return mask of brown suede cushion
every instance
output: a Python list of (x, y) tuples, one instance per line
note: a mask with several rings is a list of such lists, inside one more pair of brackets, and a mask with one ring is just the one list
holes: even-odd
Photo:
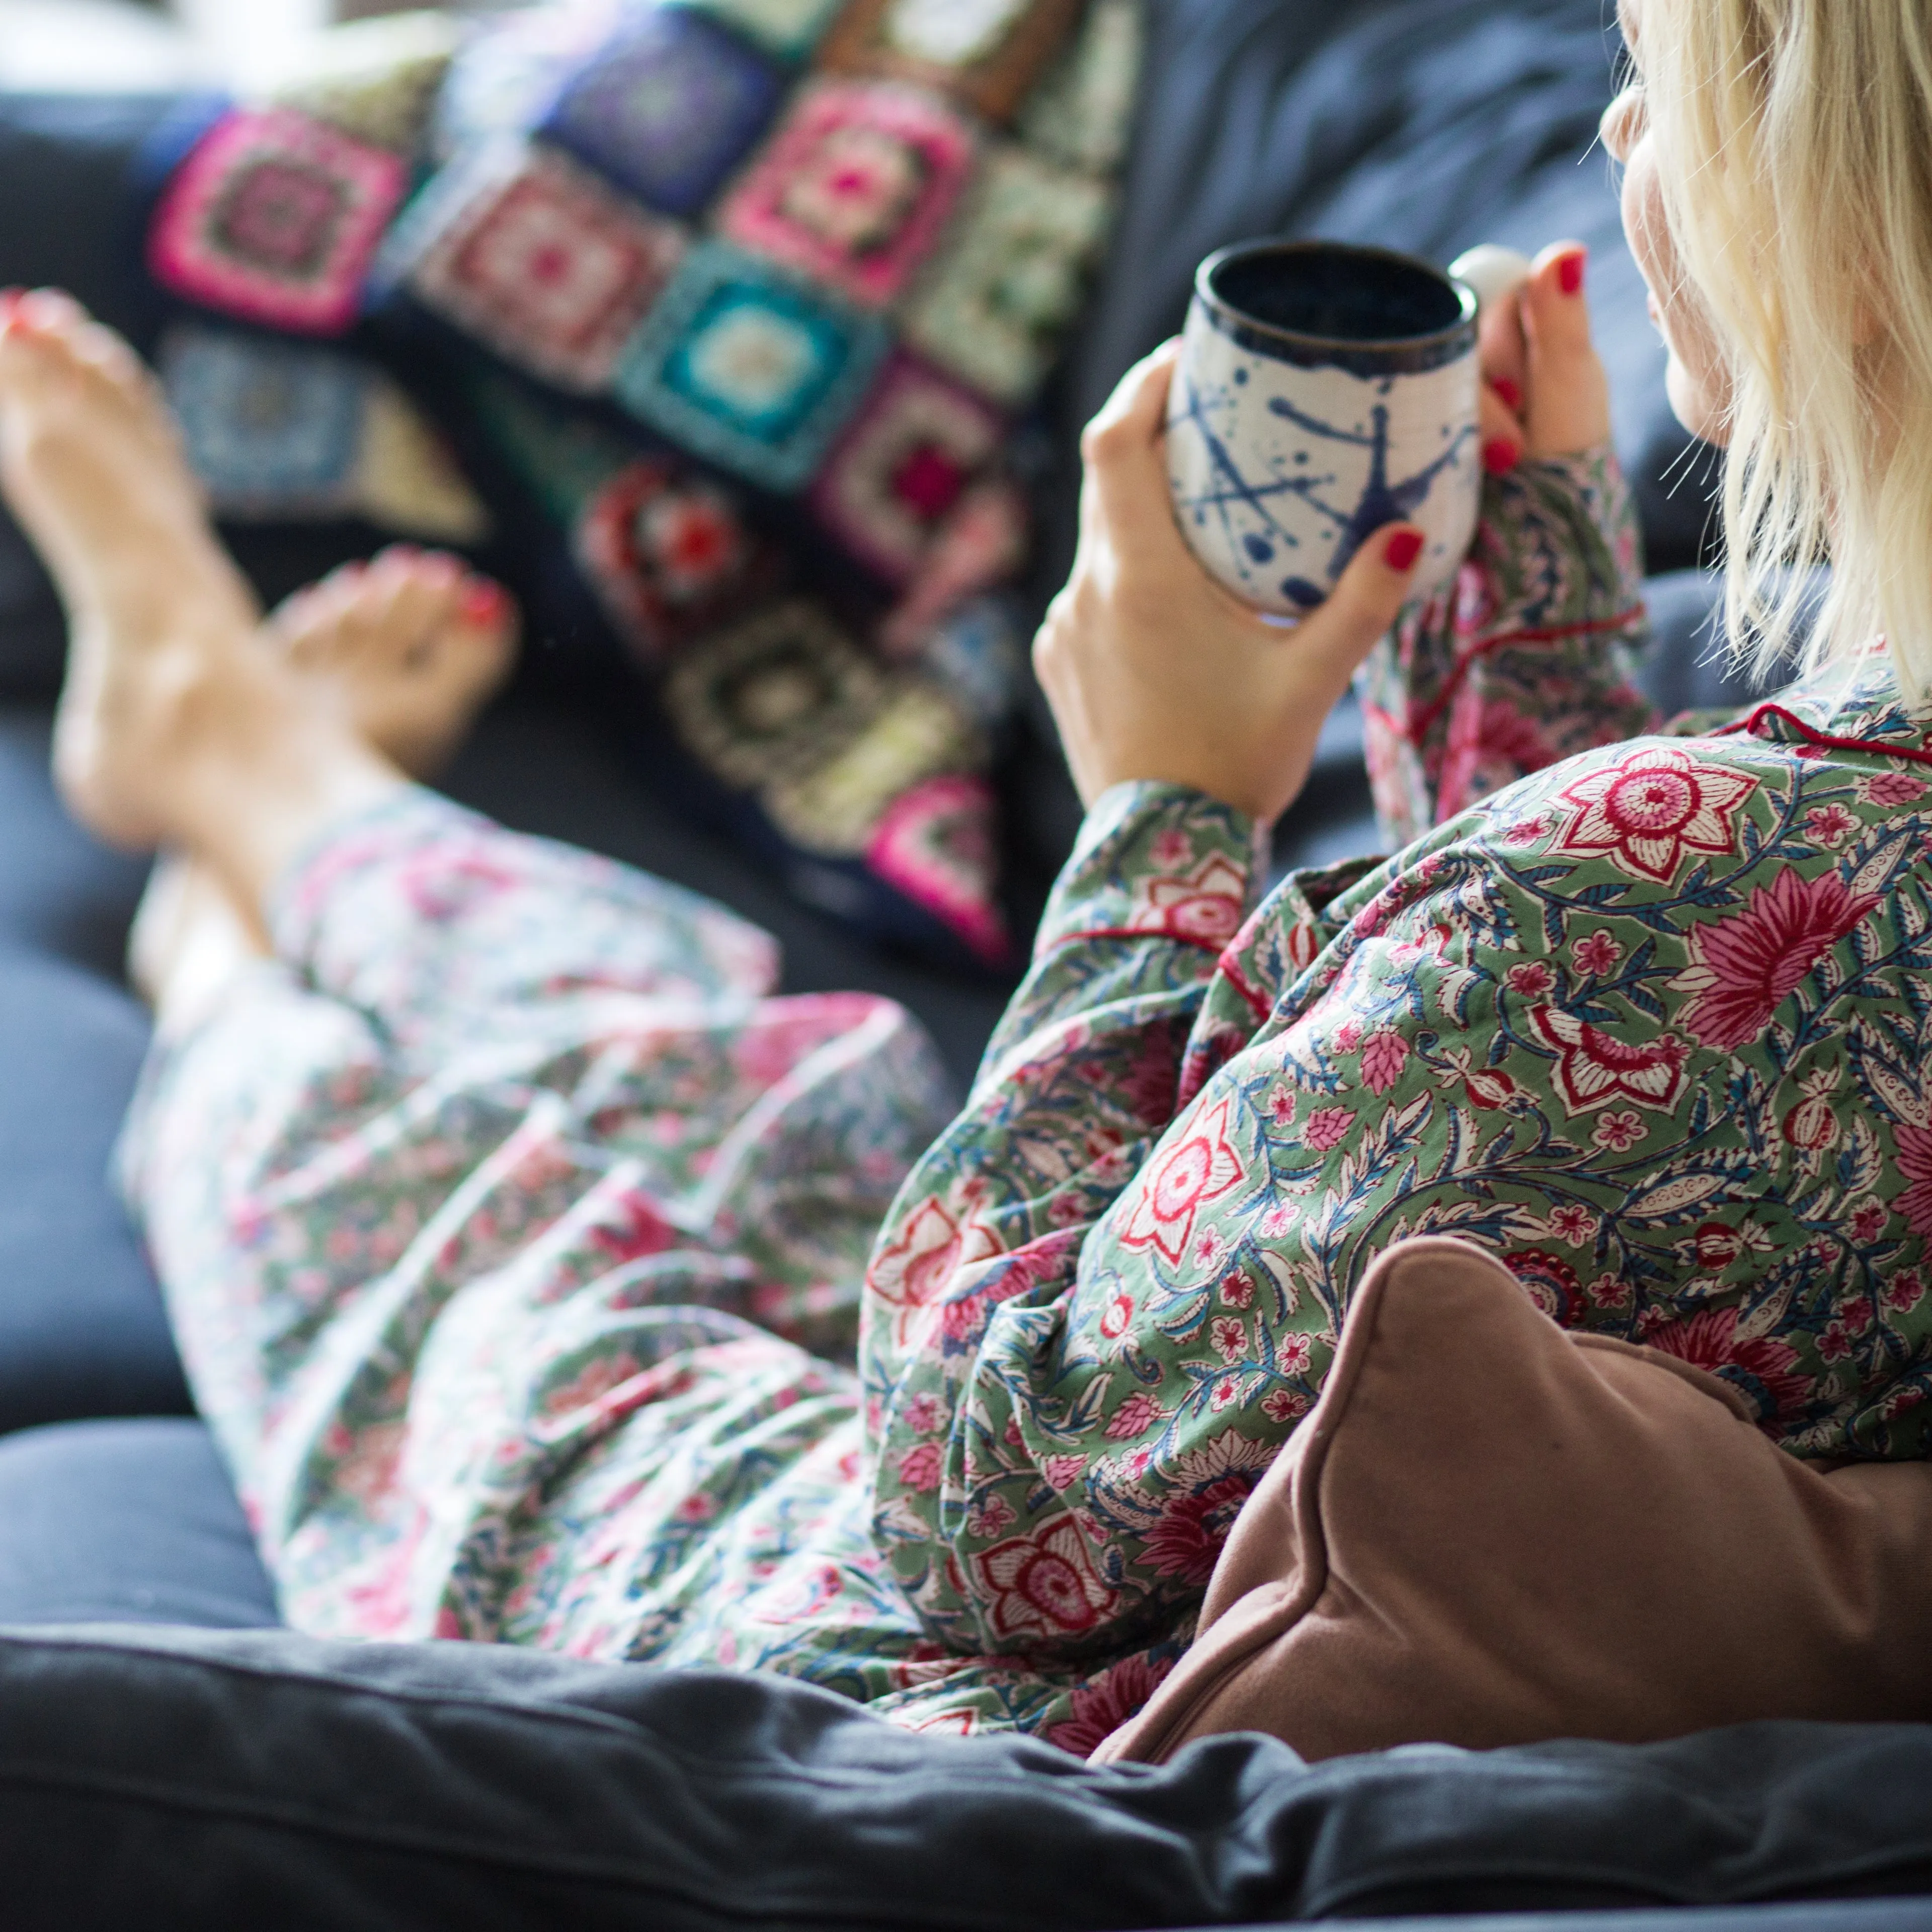
[(1932, 1718), (1932, 1464), (1863, 1465), (1825, 1474), (1781, 1452), (1747, 1419), (1744, 1402), (1718, 1378), (1649, 1349), (1562, 1331), (1538, 1310), (1500, 1263), (1461, 1241), (1431, 1238), (1401, 1244), (1378, 1259), (1358, 1288), (1323, 1397), (1244, 1507), (1212, 1577), (1196, 1644), (1141, 1714), (1102, 1743), (1095, 1759), (1162, 1761), (1193, 1738), (1238, 1730), (1272, 1732), (1311, 1760), (1427, 1740), (1484, 1748), (1567, 1736), (1639, 1742), (1751, 1718), (1917, 1720)]

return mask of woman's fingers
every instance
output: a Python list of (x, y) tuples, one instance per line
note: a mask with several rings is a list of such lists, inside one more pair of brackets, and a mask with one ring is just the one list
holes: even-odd
[(1177, 338), (1167, 343), (1131, 368), (1082, 434), (1082, 448), (1093, 508), (1116, 534), (1148, 530), (1163, 523), (1172, 528), (1167, 478), (1160, 452), (1172, 376), (1180, 349)]
[(1506, 474), (1520, 461), (1526, 445), (1526, 433), (1521, 417), (1507, 406), (1504, 398), (1493, 388), (1486, 386), (1481, 392), (1479, 404), (1479, 434), (1481, 458), (1485, 471), (1492, 475)]
[(1392, 627), (1410, 594), (1425, 546), (1424, 534), (1411, 524), (1395, 524), (1376, 531), (1358, 550), (1328, 600), (1277, 646), (1292, 672), (1312, 674), (1312, 698), (1327, 694), (1323, 711), (1336, 700), (1373, 645)]
[(1520, 291), (1513, 291), (1484, 302), (1478, 322), (1478, 362), (1486, 388), (1493, 389), (1507, 410), (1520, 414), (1528, 384), (1528, 350), (1524, 334)]
[(1559, 242), (1544, 250), (1520, 298), (1528, 360), (1528, 428), (1529, 452), (1540, 457), (1580, 453), (1604, 440), (1610, 431), (1607, 381), (1592, 343), (1587, 293), (1587, 250), (1579, 242)]

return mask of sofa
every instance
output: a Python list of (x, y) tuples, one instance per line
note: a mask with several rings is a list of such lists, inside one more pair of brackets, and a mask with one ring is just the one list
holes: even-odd
[[(9, 1928), (118, 1926), (1156, 1927), (1496, 1913), (1480, 1923), (1771, 1930), (1784, 1924), (1876, 1932), (1932, 1923), (1932, 1726), (1761, 1724), (1644, 1746), (1560, 1743), (1478, 1754), (1424, 1744), (1309, 1766), (1271, 1738), (1211, 1737), (1162, 1766), (1088, 1766), (1042, 1744), (908, 1736), (806, 1686), (717, 1673), (600, 1667), (480, 1647), (329, 1646), (288, 1633), (174, 1354), (153, 1280), (106, 1178), (113, 1136), (144, 1050), (145, 1018), (123, 986), (120, 958), (143, 866), (95, 847), (63, 817), (45, 774), (62, 627), (47, 584), (15, 532), (1, 528), (0, 532), (0, 1862)], [(1179, 325), (1197, 260), (1238, 236), (1279, 232), (1370, 240), (1445, 261), (1474, 242), (1588, 242), (1592, 296), (1654, 575), (1651, 688), (1670, 707), (1745, 695), (1710, 655), (1709, 458), (1677, 429), (1594, 134), (1618, 51), (1600, 0), (1148, 0), (1149, 57), (1113, 252), (1040, 419), (1035, 608), (1064, 574), (1071, 549), (1078, 428), (1129, 363)], [(602, 670), (542, 638), (448, 778), (452, 794), (512, 824), (602, 850), (718, 896), (779, 935), (790, 990), (862, 986), (898, 998), (924, 1018), (962, 1084), (1003, 1003), (1004, 988), (874, 949), (793, 899), (738, 848), (676, 816), (607, 728)], [(141, 277), (133, 160), (184, 104), (163, 96), (0, 97), (0, 283), (63, 284), (146, 344), (157, 307)], [(1017, 909), (1038, 902), (1078, 812), (1039, 706), (1004, 776)], [(1329, 724), (1310, 789), (1278, 832), (1280, 863), (1322, 863), (1372, 846), (1358, 724), (1347, 706)], [(272, 598), (376, 540), (352, 524), (232, 531), (244, 566)]]

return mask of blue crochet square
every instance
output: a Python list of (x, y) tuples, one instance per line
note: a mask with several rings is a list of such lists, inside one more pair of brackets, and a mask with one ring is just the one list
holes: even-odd
[(696, 215), (764, 133), (783, 99), (787, 85), (781, 69), (735, 34), (701, 14), (677, 8), (634, 9), (622, 25), (566, 83), (537, 133), (662, 212), (682, 218)]
[(709, 243), (696, 247), (627, 349), (614, 378), (617, 400), (639, 418), (680, 446), (770, 490), (789, 493), (807, 482), (865, 395), (890, 344), (886, 327), (727, 244)]
[(244, 514), (288, 514), (346, 506), (353, 495), (371, 380), (366, 366), (339, 352), (196, 325), (183, 325), (170, 333), (158, 359), (165, 391), (181, 427), (186, 454), (218, 509)]

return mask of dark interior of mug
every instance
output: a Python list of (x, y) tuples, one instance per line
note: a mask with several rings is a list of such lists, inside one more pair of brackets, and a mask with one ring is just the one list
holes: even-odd
[(1248, 319), (1302, 336), (1361, 344), (1396, 341), (1431, 335), (1454, 327), (1463, 319), (1461, 298), (1450, 280), (1423, 264), (1391, 255), (1335, 244), (1286, 244), (1239, 253), (1215, 267), (1209, 280), (1214, 294), (1229, 308)]

